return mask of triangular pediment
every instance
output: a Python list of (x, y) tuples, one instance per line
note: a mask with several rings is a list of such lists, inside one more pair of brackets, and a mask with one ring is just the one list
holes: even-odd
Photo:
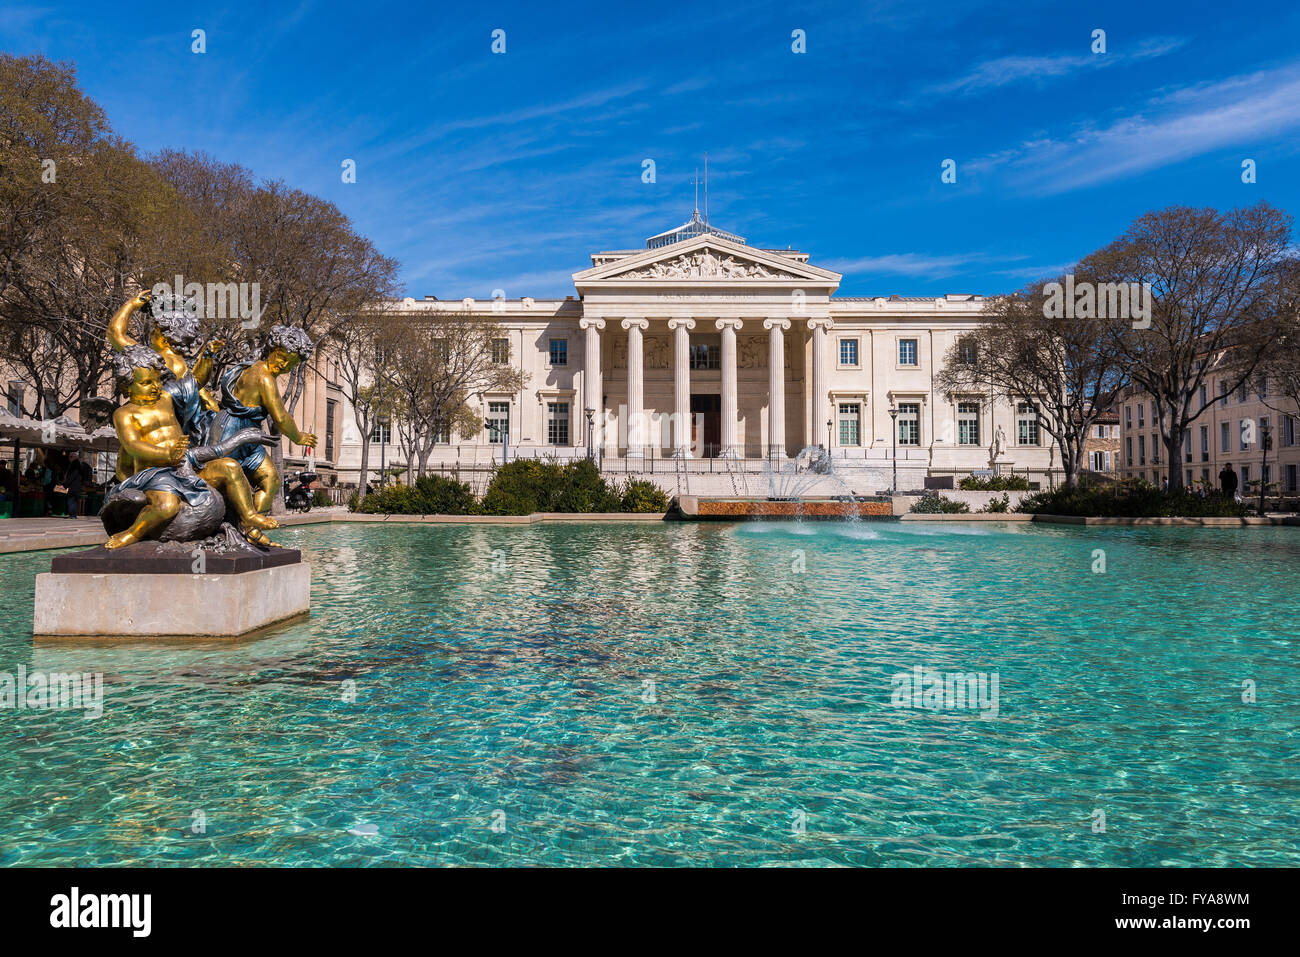
[(573, 276), (574, 282), (581, 287), (591, 283), (605, 284), (682, 282), (687, 283), (743, 282), (764, 283), (799, 283), (837, 286), (841, 278), (839, 274), (743, 244), (730, 242), (715, 235), (706, 235), (600, 264)]

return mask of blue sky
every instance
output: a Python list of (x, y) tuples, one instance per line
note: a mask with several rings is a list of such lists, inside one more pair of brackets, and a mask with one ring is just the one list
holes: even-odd
[[(961, 2), (653, 4), (263, 2), (9, 5), (0, 10), (0, 49), (75, 61), (84, 89), (105, 107), (117, 131), (146, 151), (167, 147), (199, 149), (334, 201), (382, 251), (400, 260), (406, 293), (444, 298), (573, 294), (570, 274), (588, 266), (593, 250), (640, 248), (647, 237), (688, 220), (693, 204), (692, 177), (708, 151), (710, 220), (759, 246), (802, 248), (817, 264), (845, 273), (840, 295), (995, 293), (1056, 272), (1117, 235), (1139, 213), (1170, 204), (1231, 206), (1263, 200), (1300, 213), (1300, 6), (1291, 1), (1241, 4)], [(190, 52), (194, 29), (206, 30), (207, 53)], [(941, 163), (957, 162), (957, 183), (941, 183)], [(1091, 53), (1094, 29), (1106, 30), (1106, 53)], [(345, 158), (357, 162), (357, 182), (340, 181)], [(1257, 183), (1242, 183), (1244, 159), (1256, 160)], [(491, 53), (494, 29), (505, 30), (506, 53)], [(796, 28), (806, 33), (806, 54), (791, 51)], [(641, 181), (646, 158), (656, 163), (656, 182)]]

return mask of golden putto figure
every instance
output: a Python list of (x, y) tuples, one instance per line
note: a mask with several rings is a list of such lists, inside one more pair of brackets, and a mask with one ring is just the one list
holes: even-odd
[(164, 360), (159, 354), (137, 344), (113, 354), (114, 371), (129, 400), (114, 413), (113, 420), (121, 445), (118, 467), (119, 482), (110, 493), (103, 509), (103, 520), (111, 536), (105, 547), (113, 549), (151, 538), (178, 541), (197, 541), (217, 532), (230, 506), (245, 537), (255, 544), (270, 545), (264, 530), (278, 527), (278, 522), (255, 509), (251, 490), (237, 462), (226, 454), (236, 443), (273, 441), (250, 430), (236, 434), (228, 442), (191, 448), (190, 439), (183, 430), (163, 381)]

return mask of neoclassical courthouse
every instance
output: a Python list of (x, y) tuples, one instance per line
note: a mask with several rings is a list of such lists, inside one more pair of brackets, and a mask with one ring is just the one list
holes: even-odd
[[(591, 253), (591, 266), (572, 275), (577, 295), (558, 300), (401, 300), (399, 310), (435, 319), (437, 314), (468, 309), (492, 313), (509, 337), (500, 354), (527, 374), (522, 392), (481, 395), (484, 430), (475, 442), (448, 435), (430, 464), (486, 467), (499, 459), (503, 445), (514, 456), (585, 456), (589, 443), (611, 469), (671, 473), (676, 455), (697, 472), (710, 459), (709, 469), (756, 469), (772, 457), (795, 457), (805, 446), (828, 446), (838, 467), (870, 467), (888, 483), (896, 459), (900, 489), (921, 487), (924, 476), (960, 475), (989, 467), (995, 435), (1000, 432), (1000, 463), (1047, 485), (1049, 472), (1059, 476), (1059, 455), (1028, 404), (980, 392), (940, 393), (934, 380), (949, 347), (979, 322), (983, 299), (975, 295), (834, 297), (842, 276), (813, 264), (806, 252), (756, 247), (703, 221), (698, 212), (683, 226), (647, 239), (643, 248)], [(340, 482), (355, 482), (359, 465), (359, 437), (349, 408), (336, 417), (343, 427), (337, 462)], [(369, 467), (378, 469), (378, 449), (373, 449)]]

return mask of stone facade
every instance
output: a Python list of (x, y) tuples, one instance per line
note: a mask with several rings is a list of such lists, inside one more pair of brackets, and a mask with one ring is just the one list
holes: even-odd
[[(866, 493), (890, 486), (895, 461), (899, 471), (898, 488), (920, 488), (925, 475), (960, 475), (989, 468), (994, 431), (1001, 426), (1008, 440), (1001, 464), (1045, 486), (1061, 477), (1059, 454), (1026, 407), (986, 392), (958, 396), (940, 393), (935, 381), (948, 348), (979, 324), (984, 300), (974, 296), (835, 298), (841, 275), (811, 264), (804, 252), (753, 248), (738, 238), (702, 225), (692, 236), (639, 249), (593, 253), (591, 267), (573, 274), (576, 295), (559, 300), (401, 300), (398, 310), (436, 322), (439, 315), (466, 310), (483, 312), (507, 330), (511, 360), (528, 378), (520, 393), (477, 396), (486, 425), (481, 436), (436, 447), (430, 466), (463, 472), (487, 469), (503, 455), (491, 422), (508, 418), (508, 456), (549, 455), (564, 459), (588, 454), (587, 409), (592, 410), (591, 447), (610, 471), (655, 475), (687, 470), (700, 474), (707, 458), (724, 460), (728, 471), (757, 471), (769, 463), (789, 461), (807, 446), (827, 446), (836, 462), (871, 471), (856, 490)], [(347, 407), (342, 410), (341, 481), (356, 482), (361, 439)], [(379, 448), (371, 449), (372, 482), (378, 474)], [(399, 451), (387, 445), (387, 462), (401, 462)], [(898, 442), (895, 446), (891, 408), (898, 412)]]

